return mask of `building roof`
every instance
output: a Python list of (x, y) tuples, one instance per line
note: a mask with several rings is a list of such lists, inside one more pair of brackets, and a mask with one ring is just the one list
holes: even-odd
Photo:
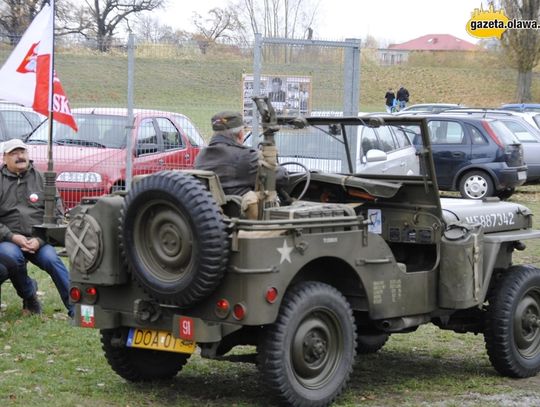
[(467, 41), (461, 39), (449, 34), (428, 34), (400, 44), (390, 44), (388, 49), (418, 51), (470, 51), (476, 49), (476, 45)]

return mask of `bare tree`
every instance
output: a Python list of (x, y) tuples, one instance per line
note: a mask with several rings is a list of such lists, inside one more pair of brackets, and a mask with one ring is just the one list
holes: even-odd
[(197, 42), (203, 54), (205, 54), (208, 47), (213, 43), (220, 39), (225, 40), (231, 40), (236, 36), (235, 32), (240, 29), (241, 29), (242, 25), (239, 21), (237, 11), (232, 7), (230, 6), (226, 8), (214, 8), (209, 11), (207, 17), (204, 17), (197, 13), (194, 13), (193, 18), (193, 22), (196, 28), (196, 32), (194, 38)]
[(172, 27), (161, 23), (159, 19), (145, 14), (137, 17), (134, 28), (134, 33), (136, 34), (137, 38), (146, 42), (156, 43), (165, 41), (169, 42), (175, 37), (175, 33)]
[(240, 0), (239, 4), (236, 6), (239, 11), (239, 17), (246, 27), (251, 27), (251, 35), (259, 33), (267, 37), (273, 37), (296, 38), (301, 36), (308, 37), (313, 34), (313, 28), (316, 22), (319, 0)]
[(138, 13), (145, 11), (151, 11), (163, 7), (165, 4), (166, 0), (85, 0), (85, 5), (80, 8), (78, 14), (87, 16), (87, 22), (90, 22), (85, 26), (81, 26), (78, 32), (86, 37), (95, 36), (97, 40), (97, 45), (99, 50), (105, 52), (110, 49), (114, 36), (122, 23), (127, 23), (129, 17)]
[[(531, 100), (532, 69), (538, 64), (540, 56), (540, 30), (528, 29), (513, 29), (505, 31), (501, 40), (501, 44), (512, 65), (518, 70), (517, 91), (517, 102), (527, 102)], [(501, 0), (500, 3), (509, 19), (526, 20), (537, 20), (540, 16), (540, 0)]]
[(0, 32), (8, 37), (11, 45), (16, 44), (33, 19), (39, 12), (47, 1), (45, 0), (0, 0)]

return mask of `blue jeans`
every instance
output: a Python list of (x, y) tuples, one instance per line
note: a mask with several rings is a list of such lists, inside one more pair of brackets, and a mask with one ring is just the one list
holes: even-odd
[(16, 272), (12, 274), (11, 279), (14, 286), (19, 296), (23, 298), (27, 298), (35, 293), (35, 285), (32, 279), (28, 275), (26, 264), (29, 261), (47, 272), (51, 277), (59, 293), (64, 304), (70, 313), (73, 307), (69, 303), (69, 273), (61, 259), (58, 256), (53, 246), (47, 244), (43, 246), (35, 253), (23, 252), (19, 246), (11, 242), (0, 242), (0, 256), (9, 258), (15, 261), (16, 265)]
[(408, 103), (404, 100), (399, 100), (398, 103), (399, 110), (400, 110), (406, 107), (406, 103)]

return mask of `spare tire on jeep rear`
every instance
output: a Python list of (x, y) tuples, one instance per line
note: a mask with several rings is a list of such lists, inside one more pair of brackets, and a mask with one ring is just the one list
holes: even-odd
[(216, 287), (223, 277), (229, 257), (229, 243), (225, 223), (217, 205), (212, 196), (202, 183), (190, 174), (171, 171), (164, 171), (144, 178), (134, 184), (124, 200), (120, 222), (120, 237), (123, 253), (133, 277), (151, 297), (162, 303), (183, 306), (191, 305), (207, 297)]

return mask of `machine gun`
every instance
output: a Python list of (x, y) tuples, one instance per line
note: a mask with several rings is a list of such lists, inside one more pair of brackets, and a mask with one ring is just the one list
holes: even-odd
[(276, 172), (278, 167), (277, 156), (277, 149), (274, 135), (279, 129), (276, 113), (271, 103), (266, 96), (256, 96), (251, 99), (253, 99), (261, 116), (261, 121), (263, 129), (263, 140), (260, 144), (261, 148), (261, 153), (255, 189), (258, 203), (258, 219), (263, 219), (264, 209), (277, 206), (278, 200), (276, 188)]

